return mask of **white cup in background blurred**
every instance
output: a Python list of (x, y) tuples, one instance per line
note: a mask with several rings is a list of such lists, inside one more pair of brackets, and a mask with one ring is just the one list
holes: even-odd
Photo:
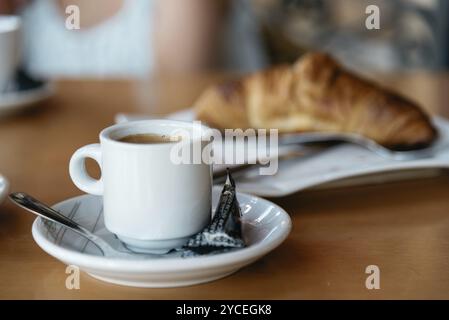
[(14, 75), (20, 61), (20, 36), (21, 22), (20, 17), (8, 15), (0, 15), (0, 95), (5, 90), (8, 84)]

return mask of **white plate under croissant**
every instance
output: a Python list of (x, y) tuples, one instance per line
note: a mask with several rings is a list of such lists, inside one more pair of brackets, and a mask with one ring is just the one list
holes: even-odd
[[(257, 168), (245, 172), (243, 176), (236, 177), (239, 191), (267, 197), (282, 197), (306, 189), (324, 186), (355, 185), (369, 183), (380, 183), (386, 181), (407, 179), (415, 177), (422, 177), (433, 176), (438, 173), (438, 169), (449, 168), (449, 121), (439, 117), (435, 117), (431, 120), (439, 133), (439, 138), (433, 146), (435, 152), (432, 157), (408, 161), (397, 161), (383, 157), (356, 145), (343, 144), (332, 147), (308, 157), (298, 157), (280, 162), (277, 174), (270, 176), (260, 176)], [(189, 121), (196, 119), (196, 115), (194, 109), (188, 109), (166, 116), (171, 119)], [(121, 122), (147, 119), (149, 116), (120, 114), (114, 120)]]

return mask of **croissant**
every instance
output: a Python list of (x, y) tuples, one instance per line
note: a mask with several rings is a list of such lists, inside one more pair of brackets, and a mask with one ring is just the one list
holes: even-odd
[(397, 94), (359, 77), (343, 68), (329, 55), (321, 53), (308, 53), (296, 62), (293, 66), (281, 65), (232, 81), (211, 87), (204, 92), (193, 105), (198, 119), (218, 129), (233, 128), (278, 129), (280, 133), (309, 132), (339, 132), (359, 134), (372, 139), (385, 146), (396, 149), (412, 149), (427, 146), (435, 140), (437, 133), (429, 118), (416, 104)]

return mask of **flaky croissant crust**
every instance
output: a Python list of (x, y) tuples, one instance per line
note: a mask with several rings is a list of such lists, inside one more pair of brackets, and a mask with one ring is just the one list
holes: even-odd
[(231, 128), (254, 128), (279, 129), (280, 133), (305, 132), (344, 132), (360, 134), (391, 148), (411, 149), (429, 145), (435, 140), (437, 133), (429, 118), (416, 104), (393, 92), (361, 78), (343, 68), (328, 55), (320, 53), (309, 53), (301, 58), (292, 66), (282, 65), (250, 75), (238, 80), (211, 87), (202, 94), (195, 104), (195, 110), (198, 119), (220, 129)]

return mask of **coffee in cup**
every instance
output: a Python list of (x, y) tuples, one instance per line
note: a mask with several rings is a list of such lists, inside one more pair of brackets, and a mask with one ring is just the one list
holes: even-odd
[(178, 136), (162, 135), (161, 135), (146, 133), (142, 133), (140, 134), (136, 134), (128, 135), (117, 140), (119, 141), (128, 143), (147, 144), (171, 143), (179, 142), (182, 138)]

